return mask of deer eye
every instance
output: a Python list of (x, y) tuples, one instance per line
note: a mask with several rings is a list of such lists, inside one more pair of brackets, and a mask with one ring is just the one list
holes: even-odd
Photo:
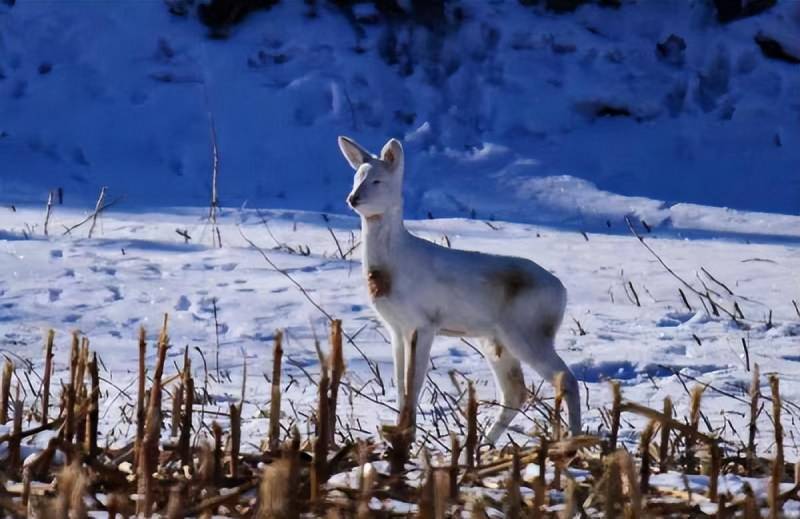
[(373, 180), (372, 183), (373, 185), (377, 185), (381, 183), (381, 181), (379, 180)]

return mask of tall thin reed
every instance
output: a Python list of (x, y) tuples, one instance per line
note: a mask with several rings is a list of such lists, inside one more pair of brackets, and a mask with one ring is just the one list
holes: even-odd
[(625, 501), (622, 488), (621, 473), (621, 469), (618, 455), (610, 455), (605, 457), (605, 474), (603, 477), (605, 481), (605, 518), (612, 518), (620, 517), (624, 510)]
[(709, 499), (713, 502), (717, 502), (719, 497), (718, 493), (719, 479), (721, 468), (721, 455), (722, 457), (721, 447), (718, 442), (714, 442), (708, 445), (710, 452), (711, 460), (709, 478)]
[(313, 447), (314, 453), (311, 477), (311, 497), (312, 501), (319, 502), (322, 496), (322, 487), (327, 478), (327, 464), (328, 442), (329, 435), (327, 430), (329, 425), (328, 414), (329, 410), (328, 397), (328, 392), (330, 381), (328, 369), (323, 361), (321, 377), (318, 388), (317, 429)]
[(468, 399), (466, 415), (467, 419), (466, 456), (466, 464), (468, 470), (473, 470), (476, 466), (476, 455), (478, 438), (477, 423), (477, 402), (474, 385), (470, 380), (468, 387)]
[(138, 466), (138, 462), (141, 449), (141, 444), (144, 435), (145, 421), (145, 396), (146, 370), (145, 366), (146, 352), (146, 334), (145, 329), (142, 325), (139, 329), (138, 344), (138, 362), (137, 395), (136, 418), (136, 432), (134, 448), (134, 465)]
[(183, 407), (183, 399), (184, 395), (183, 382), (178, 380), (173, 386), (172, 397), (172, 407), (170, 423), (170, 437), (178, 437), (180, 433), (181, 418)]
[(16, 395), (13, 402), (13, 416), (12, 429), (13, 439), (8, 444), (8, 456), (6, 460), (7, 468), (10, 473), (16, 475), (19, 471), (22, 465), (21, 435), (22, 431), (22, 425), (24, 410), (23, 402), (20, 396), (20, 390), (17, 384)]
[(643, 513), (642, 504), (642, 495), (640, 492), (640, 487), (637, 483), (636, 471), (634, 461), (632, 455), (623, 449), (619, 449), (616, 453), (617, 463), (619, 465), (621, 474), (625, 477), (629, 503), (625, 514), (626, 518), (635, 519), (641, 518)]
[(696, 434), (698, 431), (701, 408), (701, 402), (704, 386), (697, 385), (691, 392), (689, 424), (693, 433), (685, 437), (686, 445), (686, 468), (689, 473), (696, 472), (697, 459), (695, 454), (696, 444)]
[(42, 409), (41, 413), (42, 417), (41, 421), (43, 425), (49, 422), (48, 414), (49, 410), (51, 377), (53, 369), (52, 363), (53, 359), (53, 351), (55, 331), (51, 328), (48, 332), (45, 348), (45, 359), (42, 386)]
[(89, 397), (89, 416), (86, 425), (86, 445), (85, 449), (90, 459), (95, 460), (99, 452), (98, 447), (99, 417), (100, 399), (99, 370), (96, 351), (93, 355), (88, 367), (91, 383), (91, 391)]
[[(560, 372), (555, 375), (553, 383), (555, 391), (552, 417), (552, 421), (553, 440), (557, 442), (562, 439), (561, 415), (562, 411), (562, 406), (564, 391), (564, 373)], [(561, 489), (561, 463), (559, 459), (554, 459), (554, 475), (552, 485), (553, 489)]]
[(51, 516), (58, 519), (88, 519), (88, 511), (84, 498), (89, 482), (88, 478), (77, 460), (62, 469), (57, 478), (57, 496)]
[(781, 421), (781, 410), (782, 402), (779, 387), (779, 379), (777, 375), (770, 375), (769, 380), (772, 396), (773, 418), (775, 439), (776, 453), (775, 458), (773, 461), (770, 483), (768, 492), (769, 512), (770, 519), (777, 519), (781, 514), (781, 504), (779, 500), (780, 494), (780, 484), (782, 480), (784, 468), (783, 429)]
[(191, 432), (193, 416), (193, 408), (195, 392), (194, 380), (191, 374), (190, 363), (184, 367), (183, 379), (184, 397), (183, 396), (184, 406), (179, 441), (179, 450), (182, 465), (192, 467), (191, 437)]
[(610, 433), (606, 450), (607, 454), (615, 451), (617, 447), (617, 443), (620, 424), (620, 416), (621, 396), (620, 383), (617, 381), (611, 381), (612, 395), (612, 399), (611, 422)]
[(505, 516), (508, 518), (517, 519), (522, 517), (522, 497), (520, 487), (522, 482), (519, 449), (515, 444), (512, 451), (512, 465), (510, 473), (506, 483), (506, 493)]
[(0, 424), (4, 424), (8, 422), (9, 413), (8, 413), (10, 397), (11, 383), (14, 367), (12, 361), (6, 358), (3, 368), (2, 375), (2, 379), (0, 382)]
[(650, 420), (641, 434), (639, 451), (641, 460), (639, 489), (641, 494), (646, 495), (649, 490), (649, 481), (651, 470), (651, 464), (652, 458), (650, 452), (650, 446), (655, 429), (655, 421)]
[(423, 462), (424, 478), (420, 488), (417, 502), (418, 506), (418, 519), (435, 519), (436, 515), (435, 510), (435, 490), (433, 468), (431, 464), (430, 456), (427, 450), (423, 448)]
[[(664, 473), (667, 471), (670, 461), (670, 435), (671, 429), (669, 421), (664, 421), (660, 423), (661, 430), (660, 431), (659, 458), (659, 472)], [(672, 403), (671, 398), (668, 396), (664, 398), (663, 407), (663, 413), (665, 417), (670, 418), (672, 417)]]
[(157, 357), (145, 420), (144, 435), (142, 439), (137, 469), (138, 485), (137, 515), (151, 517), (155, 494), (155, 486), (154, 475), (158, 470), (158, 466), (161, 423), (162, 378), (168, 345), (167, 324), (167, 318), (165, 314), (163, 327), (159, 338)]
[(283, 352), (282, 345), (282, 333), (279, 329), (275, 334), (273, 353), (273, 360), (271, 386), (271, 396), (269, 416), (269, 435), (268, 444), (270, 452), (276, 452), (279, 447), (280, 437), (281, 391), (281, 365)]
[(337, 416), (337, 405), (339, 388), (342, 377), (345, 371), (345, 365), (343, 356), (342, 339), (342, 324), (341, 320), (336, 319), (331, 322), (330, 337), (331, 354), (330, 359), (331, 378), (330, 385), (329, 409), (328, 413), (329, 423), (327, 432), (329, 436), (328, 441), (329, 445), (335, 445), (335, 436)]
[(757, 431), (757, 419), (759, 411), (760, 381), (760, 369), (758, 364), (756, 363), (752, 372), (752, 379), (750, 389), (750, 412), (748, 430), (747, 456), (746, 467), (747, 473), (750, 477), (754, 474), (756, 459), (756, 453), (755, 442)]
[(242, 408), (240, 404), (231, 403), (229, 407), (230, 417), (230, 476), (236, 479), (239, 475), (239, 457), (241, 441), (241, 412)]
[(449, 477), (449, 499), (454, 502), (458, 499), (459, 491), (458, 477), (459, 465), (459, 459), (461, 448), (458, 438), (455, 434), (451, 433), (450, 437), (451, 441), (451, 455), (448, 478)]

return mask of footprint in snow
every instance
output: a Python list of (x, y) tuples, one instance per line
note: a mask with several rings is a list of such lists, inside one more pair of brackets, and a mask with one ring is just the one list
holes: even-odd
[(695, 313), (677, 312), (669, 312), (658, 320), (656, 323), (656, 327), (677, 327), (692, 320), (695, 316)]
[(682, 344), (672, 344), (662, 349), (662, 354), (666, 355), (685, 356), (687, 353), (687, 347)]
[(202, 297), (197, 304), (200, 312), (213, 313), (215, 305), (219, 311), (219, 302), (216, 298), (210, 297)]
[(124, 327), (128, 328), (137, 324), (140, 320), (141, 319), (134, 317), (130, 318), (128, 318), (123, 324)]
[(50, 257), (53, 258), (62, 258), (63, 256), (63, 251), (59, 249), (54, 249), (50, 251)]
[(187, 311), (191, 307), (191, 303), (186, 295), (181, 295), (178, 300), (178, 301), (174, 307), (176, 311)]
[(99, 266), (94, 266), (94, 265), (89, 267), (90, 270), (95, 273), (101, 273), (113, 276), (116, 274), (116, 269), (111, 267)]
[(120, 288), (115, 286), (106, 286), (106, 289), (110, 291), (111, 295), (103, 300), (106, 302), (114, 302), (123, 299)]
[(163, 275), (159, 266), (155, 264), (147, 264), (143, 266), (143, 270), (148, 274), (152, 274), (155, 276), (160, 277)]
[(61, 289), (50, 288), (49, 290), (48, 288), (48, 293), (49, 301), (52, 302), (58, 301), (60, 298), (62, 291)]

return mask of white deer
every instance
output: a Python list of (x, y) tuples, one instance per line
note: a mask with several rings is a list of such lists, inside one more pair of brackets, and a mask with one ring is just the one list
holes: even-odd
[[(526, 259), (446, 248), (410, 234), (403, 224), (403, 197), (404, 153), (399, 140), (391, 139), (385, 144), (379, 157), (373, 156), (350, 138), (338, 137), (339, 148), (355, 171), (354, 186), (346, 201), (361, 216), (363, 265), (372, 304), (391, 334), (398, 405), (401, 410), (408, 397), (413, 421), (418, 397), (426, 377), (432, 343), (436, 335), (479, 337), (500, 394), (500, 410), (486, 437), (493, 444), (506, 429), (524, 402), (526, 391), (520, 360), (533, 367), (541, 377), (551, 382), (559, 372), (563, 373), (563, 387), (569, 409), (569, 421), (572, 434), (579, 434), (581, 425), (580, 399), (577, 380), (554, 348), (554, 338), (562, 320), (566, 302), (566, 291), (559, 279), (537, 264)], [(410, 355), (410, 343), (415, 330), (417, 338), (413, 387), (405, 388)]]

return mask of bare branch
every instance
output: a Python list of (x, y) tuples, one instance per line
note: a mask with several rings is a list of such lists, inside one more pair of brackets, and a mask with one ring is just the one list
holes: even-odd
[(44, 223), (44, 227), (43, 231), (45, 236), (49, 235), (48, 234), (48, 226), (52, 210), (53, 200), (53, 193), (51, 190), (48, 194), (48, 198), (46, 208), (46, 213)]
[[(248, 238), (239, 226), (239, 232), (243, 239), (262, 256), (269, 265), (277, 272), (281, 274), (289, 280), (301, 293), (306, 299), (310, 303), (330, 322), (334, 321), (333, 316), (329, 313), (312, 298), (304, 287), (298, 282), (287, 272), (276, 265), (263, 250)], [(380, 385), (382, 392), (386, 391), (377, 364), (367, 357), (355, 342), (352, 336), (343, 331), (342, 333), (348, 341), (357, 351), (365, 361)]]
[(107, 209), (113, 206), (119, 202), (124, 199), (124, 196), (120, 196), (110, 202), (105, 204), (98, 208), (96, 207), (95, 211), (89, 215), (83, 220), (76, 224), (70, 227), (65, 226), (65, 230), (63, 235), (71, 234), (72, 231), (83, 225), (91, 220), (95, 220), (98, 215)]
[(105, 185), (101, 189), (91, 221), (92, 222), (88, 233), (88, 238), (91, 238), (96, 225), (97, 219), (101, 209), (103, 207), (107, 188)]
[(628, 217), (624, 217), (630, 231), (649, 252), (653, 255), (666, 271), (670, 274), (688, 289), (702, 299), (704, 298), (728, 315), (731, 319), (736, 320), (736, 316), (717, 303), (713, 301), (709, 294), (701, 292), (686, 281), (672, 270), (656, 252), (647, 244), (642, 236), (637, 233)]

